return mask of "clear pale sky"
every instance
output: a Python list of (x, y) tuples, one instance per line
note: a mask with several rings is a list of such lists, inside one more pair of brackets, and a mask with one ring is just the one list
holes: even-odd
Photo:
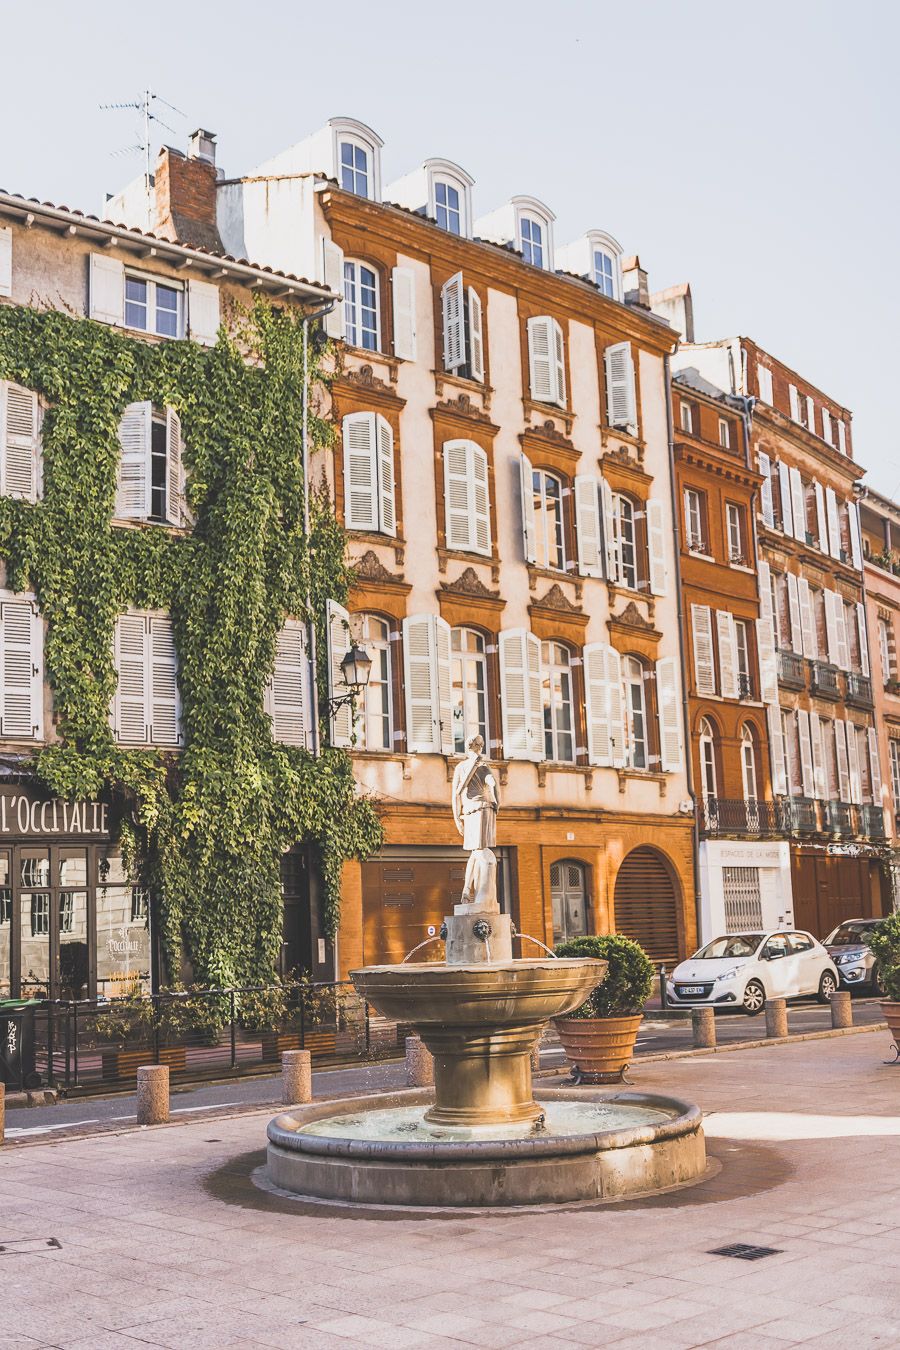
[(139, 155), (115, 157), (110, 153), (139, 139), (135, 114), (99, 111), (99, 103), (136, 99), (147, 84), (185, 113), (154, 139), (181, 146), (197, 124), (219, 133), (219, 161), (228, 174), (240, 174), (336, 115), (356, 116), (384, 137), (383, 180), (386, 184), (431, 154), (455, 159), (474, 176), (476, 216), (517, 192), (538, 195), (557, 213), (557, 240), (564, 243), (592, 226), (607, 229), (648, 268), (652, 290), (685, 280), (692, 282), (698, 340), (746, 333), (852, 410), (856, 456), (876, 489), (900, 499), (900, 440), (893, 405), (898, 383), (898, 138), (900, 114), (896, 65), (900, 8), (889, 0), (758, 0), (744, 7), (718, 0), (622, 0), (414, 3), (409, 0), (190, 4), (161, 0), (141, 6), (97, 0), (87, 7), (43, 0), (28, 7), (1, 2), (0, 186), (90, 211), (143, 167)]

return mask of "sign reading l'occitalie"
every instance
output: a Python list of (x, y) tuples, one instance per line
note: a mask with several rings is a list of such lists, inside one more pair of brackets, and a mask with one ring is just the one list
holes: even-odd
[(109, 832), (109, 804), (95, 800), (67, 801), (58, 798), (44, 799), (25, 794), (2, 792), (0, 796), (0, 837), (81, 836), (106, 836)]

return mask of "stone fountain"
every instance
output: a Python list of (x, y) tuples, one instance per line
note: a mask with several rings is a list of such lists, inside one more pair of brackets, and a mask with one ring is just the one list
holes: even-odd
[(511, 916), (502, 913), (497, 898), (495, 844), (499, 804), (495, 779), (476, 736), (453, 776), (453, 813), (469, 857), (461, 900), (444, 922), (445, 961), (368, 967), (350, 973), (359, 995), (384, 1016), (413, 1026), (434, 1058), (434, 1094), (417, 1091), (312, 1105), (275, 1118), (268, 1127), (268, 1174), (274, 1186), (306, 1197), (367, 1204), (453, 1206), (516, 1205), (618, 1197), (686, 1183), (705, 1174), (706, 1157), (699, 1109), (671, 1099), (632, 1093), (603, 1094), (591, 1089), (549, 1088), (534, 1096), (531, 1058), (547, 1020), (577, 1009), (607, 973), (604, 960), (513, 959)]

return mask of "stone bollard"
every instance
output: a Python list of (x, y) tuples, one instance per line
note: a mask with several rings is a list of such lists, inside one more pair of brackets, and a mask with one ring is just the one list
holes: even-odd
[(423, 1087), (434, 1086), (434, 1066), (433, 1057), (419, 1036), (413, 1035), (406, 1038), (405, 1044), (406, 1072), (407, 1084), (411, 1087)]
[(693, 1042), (694, 1048), (716, 1048), (716, 1035), (715, 1012), (711, 1006), (692, 1009), (692, 1022)]
[(765, 1007), (766, 1027), (766, 1034), (768, 1038), (776, 1038), (787, 1037), (788, 1031), (787, 1005), (785, 999), (781, 998), (767, 1000)]
[(282, 1053), (282, 1082), (281, 1101), (284, 1106), (309, 1103), (312, 1099), (312, 1077), (311, 1052), (306, 1050), (293, 1050)]
[(137, 1122), (141, 1125), (151, 1125), (169, 1122), (169, 1067), (165, 1065), (138, 1066), (137, 1073)]
[(5, 1123), (5, 1085), (0, 1082), (0, 1145), (4, 1143)]
[(836, 990), (831, 999), (831, 1019), (833, 1028), (848, 1028), (853, 1026), (853, 1014), (850, 990)]

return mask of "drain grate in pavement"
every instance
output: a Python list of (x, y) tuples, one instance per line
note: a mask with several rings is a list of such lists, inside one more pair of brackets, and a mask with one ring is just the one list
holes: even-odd
[(0, 1254), (32, 1254), (54, 1249), (61, 1249), (61, 1243), (55, 1238), (23, 1238), (0, 1242)]
[(757, 1260), (780, 1253), (782, 1249), (754, 1245), (742, 1243), (733, 1243), (710, 1251), (706, 1254), (713, 1254), (745, 1260)]

